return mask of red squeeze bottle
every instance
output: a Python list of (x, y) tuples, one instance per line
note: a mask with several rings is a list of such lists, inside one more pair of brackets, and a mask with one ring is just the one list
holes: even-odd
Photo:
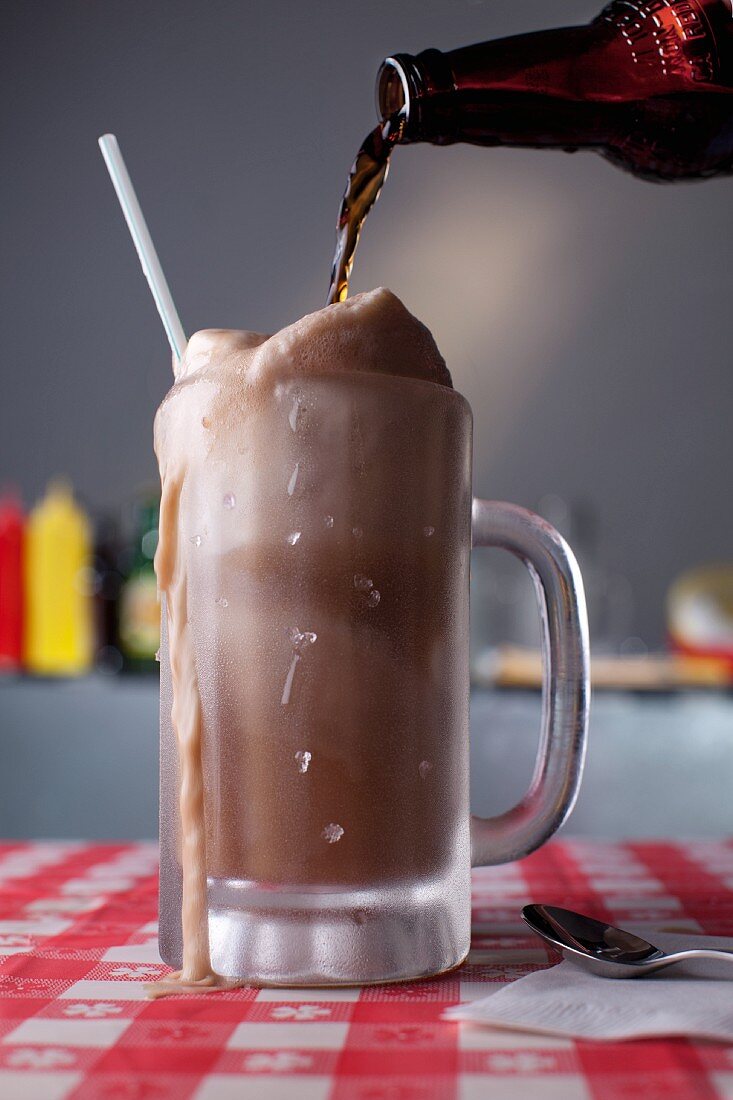
[(23, 589), (22, 558), (24, 517), (19, 500), (14, 494), (0, 498), (0, 672), (12, 672), (20, 669), (22, 657), (23, 627)]

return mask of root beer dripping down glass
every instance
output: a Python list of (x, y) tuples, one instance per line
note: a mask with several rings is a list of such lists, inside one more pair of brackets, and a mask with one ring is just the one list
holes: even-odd
[(592, 148), (634, 175), (658, 181), (701, 178), (733, 172), (733, 16), (730, 0), (613, 0), (590, 24), (511, 37), (446, 52), (430, 49), (416, 55), (397, 54), (384, 61), (377, 79), (377, 105), (381, 119), (401, 116), (400, 142), (469, 143), (486, 146), (554, 147), (569, 150)]

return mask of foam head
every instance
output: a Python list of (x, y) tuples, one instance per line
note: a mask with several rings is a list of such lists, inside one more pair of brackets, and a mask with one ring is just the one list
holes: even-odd
[(415, 379), (451, 387), (450, 374), (429, 330), (387, 289), (379, 287), (306, 316), (272, 336), (246, 331), (213, 329), (197, 332), (189, 340), (177, 380), (158, 411), (155, 433), (156, 450), (163, 474), (172, 463), (180, 467), (193, 457), (205, 458), (216, 444), (218, 452), (242, 440), (245, 420), (257, 411), (259, 392), (266, 390), (274, 378), (296, 375), (311, 376), (367, 372)]

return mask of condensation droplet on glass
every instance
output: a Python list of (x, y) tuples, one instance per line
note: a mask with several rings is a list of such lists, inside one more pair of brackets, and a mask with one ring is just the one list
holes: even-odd
[(201, 547), (203, 540), (200, 535), (194, 535), (190, 540), (193, 545), (197, 547)]
[(223, 505), (225, 509), (231, 510), (235, 508), (236, 504), (236, 498), (233, 492), (229, 492), (224, 495), (223, 500)]
[(431, 526), (425, 526), (423, 529), (423, 533), (426, 538), (431, 537), (435, 532), (435, 527)]
[(420, 762), (418, 769), (420, 778), (424, 780), (432, 769), (433, 767), (432, 762), (425, 760)]
[(288, 630), (288, 636), (295, 650), (299, 651), (304, 648), (315, 643), (318, 637), (316, 632), (308, 631), (302, 632), (298, 627), (293, 627)]
[(307, 771), (313, 755), (308, 750), (301, 750), (295, 753), (295, 759), (298, 765), (299, 772), (304, 775)]
[(287, 537), (287, 541), (289, 545), (294, 546), (299, 540), (301, 536), (301, 531), (295, 531), (290, 533)]
[(287, 488), (287, 494), (292, 497), (295, 491), (299, 472), (299, 463), (296, 464), (289, 480)]
[(334, 517), (331, 515), (325, 515), (324, 518), (324, 523), (325, 527), (329, 529), (334, 527)]
[(222, 608), (228, 608), (228, 600), (224, 597), (220, 597), (215, 601), (218, 606)]
[(330, 823), (323, 829), (321, 834), (322, 838), (330, 844), (334, 844), (340, 840), (344, 834), (344, 829), (338, 824), (334, 823)]
[(373, 589), (373, 580), (363, 574), (355, 574), (353, 580), (354, 588), (360, 591), (368, 591)]
[(359, 539), (363, 538), (363, 528), (356, 526), (352, 528), (352, 534), (354, 538)]
[(371, 608), (375, 608), (379, 603), (381, 599), (381, 593), (376, 589), (372, 589), (368, 594), (366, 598), (367, 605)]
[(298, 430), (298, 422), (300, 415), (302, 403), (302, 398), (300, 394), (294, 394), (293, 401), (288, 417), (289, 424), (292, 431), (295, 432)]
[(297, 665), (301, 658), (299, 653), (296, 651), (293, 656), (288, 670), (281, 697), (281, 706), (289, 705), (295, 673)]
[(286, 631), (293, 647), (293, 654), (286, 678), (281, 697), (281, 705), (288, 705), (290, 701), (296, 669), (301, 659), (303, 650), (317, 641), (317, 632), (309, 631), (302, 631), (297, 627), (293, 627)]

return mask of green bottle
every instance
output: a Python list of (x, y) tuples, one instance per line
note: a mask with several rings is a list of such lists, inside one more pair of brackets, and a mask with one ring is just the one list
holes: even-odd
[(148, 498), (139, 505), (135, 537), (129, 564), (120, 594), (119, 617), (119, 635), (124, 671), (147, 672), (157, 671), (157, 654), (160, 643), (160, 609), (156, 579), (153, 562), (158, 540), (159, 500)]

